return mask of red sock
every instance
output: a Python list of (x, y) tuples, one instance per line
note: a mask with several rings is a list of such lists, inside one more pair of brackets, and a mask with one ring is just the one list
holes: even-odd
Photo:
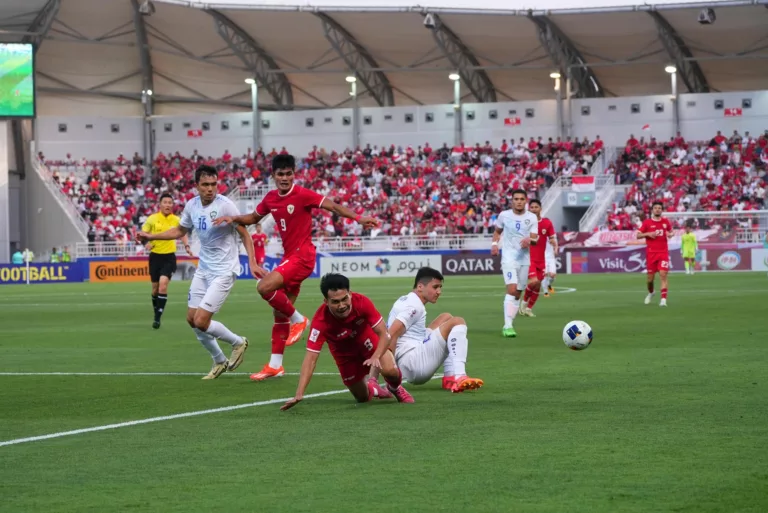
[(529, 293), (528, 307), (530, 309), (532, 309), (536, 302), (539, 296), (540, 291), (538, 290), (534, 290)]
[(666, 299), (667, 297), (667, 288), (662, 288), (661, 291), (661, 297), (662, 299)]
[(285, 319), (281, 318), (279, 319), (275, 319), (272, 329), (272, 354), (284, 354), (286, 343), (290, 330), (290, 323)]
[(295, 311), (295, 308), (283, 290), (277, 290), (270, 297), (262, 296), (274, 310), (278, 312), (287, 318), (291, 317)]
[(530, 285), (528, 285), (525, 290), (522, 299), (522, 301), (525, 302), (530, 299), (530, 298), (533, 293), (532, 289), (531, 289)]
[(402, 383), (402, 376), (401, 372), (398, 367), (397, 372), (397, 376), (398, 377), (394, 378), (384, 375), (384, 379), (388, 386), (392, 391), (396, 390)]

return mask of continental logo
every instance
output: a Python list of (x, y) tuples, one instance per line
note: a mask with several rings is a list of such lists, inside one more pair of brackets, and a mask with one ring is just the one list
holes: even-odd
[(90, 262), (90, 282), (138, 282), (147, 281), (150, 275), (148, 265), (146, 261), (125, 261), (121, 262)]

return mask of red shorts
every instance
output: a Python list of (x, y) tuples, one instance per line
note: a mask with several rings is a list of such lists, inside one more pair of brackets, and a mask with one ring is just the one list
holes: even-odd
[(311, 259), (302, 257), (295, 254), (287, 258), (284, 258), (278, 266), (273, 269), (283, 276), (283, 290), (289, 296), (298, 296), (299, 294), (302, 282), (308, 278), (314, 271), (316, 260), (314, 253)]
[(343, 382), (347, 387), (366, 378), (371, 368), (362, 363), (372, 356), (376, 349), (378, 342), (378, 337), (370, 327), (353, 341), (345, 342), (345, 349), (341, 355), (332, 349), (331, 351)]
[(649, 253), (647, 256), (647, 274), (654, 274), (661, 271), (668, 272), (670, 268), (670, 261), (668, 253)]
[(256, 261), (259, 266), (263, 266), (265, 259), (265, 253), (255, 253), (255, 255), (254, 256)]
[(545, 262), (531, 262), (529, 269), (529, 273), (528, 278), (535, 278), (539, 281), (543, 280), (545, 276)]

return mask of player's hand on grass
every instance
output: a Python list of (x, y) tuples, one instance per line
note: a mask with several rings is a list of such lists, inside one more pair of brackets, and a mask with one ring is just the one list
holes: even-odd
[(297, 404), (303, 399), (295, 397), (285, 403), (280, 409), (281, 411), (285, 411), (297, 405)]
[(232, 224), (233, 222), (233, 217), (231, 216), (223, 216), (216, 218), (213, 222), (213, 226), (218, 226), (224, 224)]
[(379, 221), (376, 219), (372, 217), (368, 216), (362, 216), (359, 221), (360, 224), (366, 229), (371, 229), (379, 226)]
[(363, 364), (365, 366), (369, 366), (373, 368), (376, 368), (381, 369), (381, 363), (379, 358), (373, 357), (364, 361)]
[(266, 270), (259, 266), (255, 258), (252, 258), (249, 263), (250, 268), (252, 276), (256, 279), (261, 279), (265, 277), (267, 273)]

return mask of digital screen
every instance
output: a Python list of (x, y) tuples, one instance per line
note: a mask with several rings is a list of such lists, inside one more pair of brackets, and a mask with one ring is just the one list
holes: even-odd
[(0, 43), (0, 118), (7, 117), (35, 117), (34, 59), (34, 48), (32, 44), (14, 43)]

